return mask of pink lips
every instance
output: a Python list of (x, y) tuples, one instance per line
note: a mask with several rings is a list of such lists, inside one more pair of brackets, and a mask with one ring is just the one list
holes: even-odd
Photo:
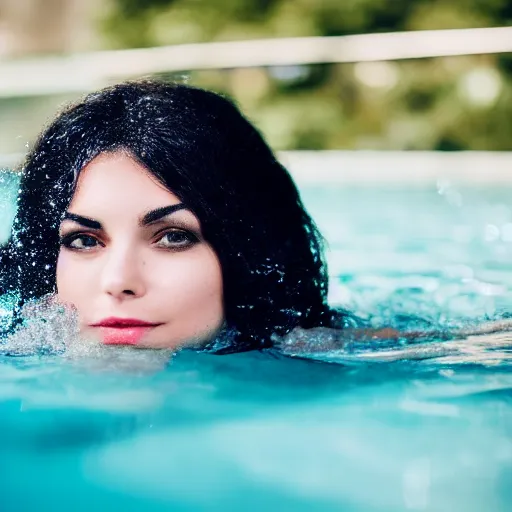
[(134, 345), (138, 344), (142, 337), (152, 329), (162, 324), (155, 323), (151, 323), (136, 319), (128, 318), (122, 318), (110, 317), (90, 326), (100, 329), (104, 344), (123, 345)]

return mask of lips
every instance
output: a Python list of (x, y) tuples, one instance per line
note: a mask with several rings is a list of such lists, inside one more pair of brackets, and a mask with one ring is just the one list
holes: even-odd
[(137, 345), (144, 336), (153, 329), (162, 324), (147, 322), (142, 320), (130, 318), (123, 318), (110, 317), (90, 326), (100, 330), (103, 343), (115, 345)]

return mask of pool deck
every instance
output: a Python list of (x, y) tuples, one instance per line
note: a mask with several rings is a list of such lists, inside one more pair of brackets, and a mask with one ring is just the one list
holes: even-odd
[(362, 185), (389, 184), (428, 185), (433, 183), (488, 184), (512, 184), (512, 152), (463, 151), (459, 152), (408, 151), (292, 151), (280, 153), (280, 157), (299, 184), (358, 184)]

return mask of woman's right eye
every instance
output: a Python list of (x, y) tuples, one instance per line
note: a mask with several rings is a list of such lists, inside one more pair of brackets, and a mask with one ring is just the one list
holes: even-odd
[(73, 250), (82, 251), (87, 251), (95, 248), (100, 245), (98, 240), (94, 237), (90, 235), (82, 234), (76, 234), (62, 237), (61, 241), (61, 245), (66, 248)]

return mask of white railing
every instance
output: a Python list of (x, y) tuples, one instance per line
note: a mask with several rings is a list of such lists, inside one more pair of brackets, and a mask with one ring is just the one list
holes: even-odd
[(328, 186), (334, 183), (375, 186), (388, 184), (414, 186), (447, 186), (451, 184), (486, 185), (499, 185), (510, 186), (512, 182), (512, 152), (472, 151), (443, 152), (437, 151), (376, 151), (364, 150), (352, 151), (333, 150), (329, 151), (286, 151), (279, 154), (280, 160), (290, 171), (295, 181), (301, 186), (311, 184)]
[(322, 63), (340, 63), (407, 59), (444, 56), (512, 52), (512, 27), (487, 28), (406, 32), (327, 37), (312, 37), (190, 44), (140, 49), (95, 52), (57, 57), (50, 57), (5, 61), (0, 61), (0, 97), (7, 97), (86, 92), (123, 79), (150, 75), (154, 73), (206, 69)]

